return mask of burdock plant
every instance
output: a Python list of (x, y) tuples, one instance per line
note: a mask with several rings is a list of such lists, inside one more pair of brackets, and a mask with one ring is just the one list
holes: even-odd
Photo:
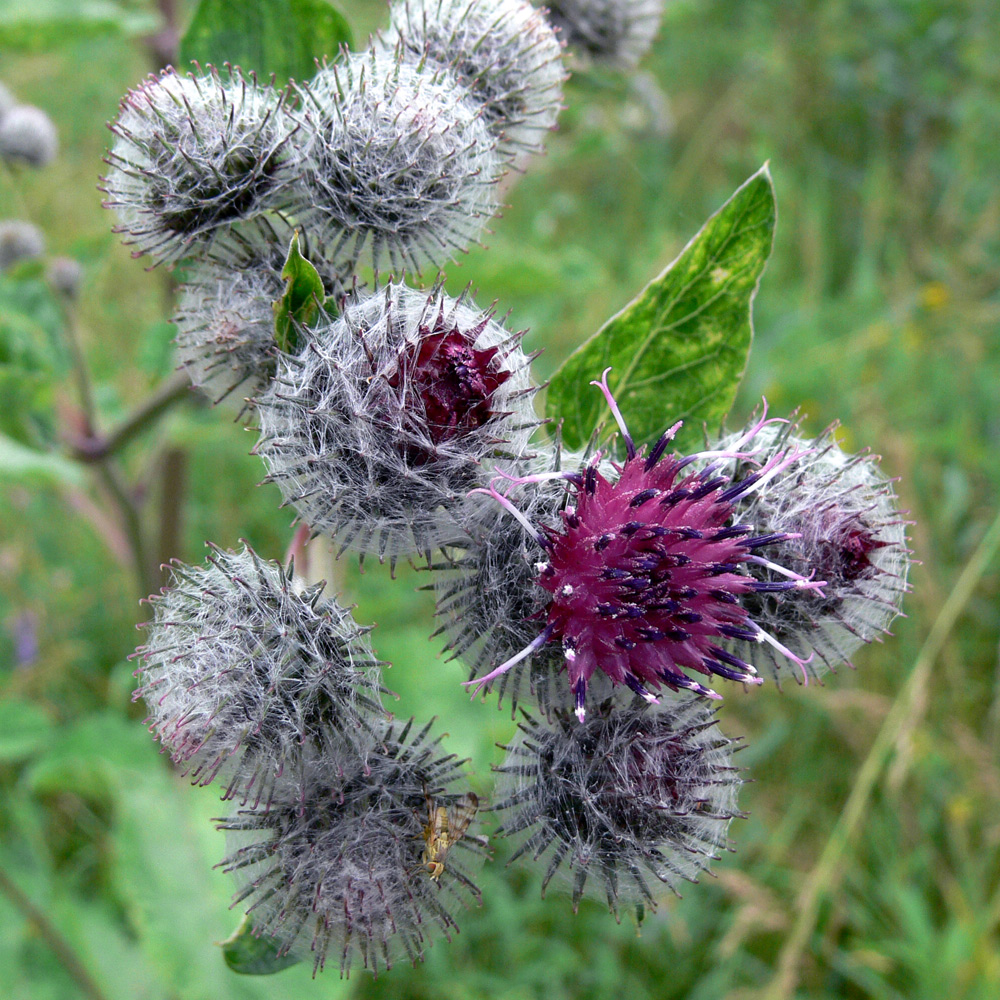
[[(595, 894), (618, 916), (634, 905), (650, 909), (724, 850), (741, 780), (710, 706), (720, 678), (737, 697), (763, 683), (761, 657), (774, 675), (818, 676), (888, 627), (906, 590), (907, 546), (893, 488), (868, 455), (846, 456), (828, 433), (814, 439), (767, 413), (711, 445), (698, 442), (725, 419), (750, 350), (752, 301), (774, 234), (774, 195), (766, 168), (750, 179), (697, 234), (678, 259), (554, 373), (539, 413), (537, 382), (517, 328), (466, 291), (454, 296), (437, 270), (476, 241), (499, 209), (499, 179), (555, 125), (563, 96), (562, 42), (547, 13), (523, 0), (396, 0), (386, 30), (363, 51), (332, 53), (281, 90), (239, 70), (163, 71), (123, 99), (104, 188), (127, 242), (156, 261), (181, 265), (175, 318), (179, 364), (214, 402), (232, 395), (260, 424), (255, 452), (299, 521), (290, 562), (214, 547), (204, 567), (174, 562), (169, 584), (155, 597), (137, 672), (152, 734), (192, 783), (214, 784), (233, 811), (221, 821), (244, 921), (225, 952), (236, 969), (275, 971), (291, 960), (378, 972), (455, 932), (458, 909), (481, 898), (472, 869), (487, 854), (477, 799), (458, 761), (422, 728), (385, 717), (381, 668), (364, 627), (318, 583), (293, 569), (308, 539), (394, 563), (406, 557), (428, 570), (448, 651), (463, 662), (474, 694), (493, 689), (525, 712), (492, 804), (516, 860), (542, 862), (542, 891), (566, 875), (574, 905)], [(660, 3), (566, 3), (552, 6), (563, 39), (623, 68), (637, 62), (655, 32)], [(79, 453), (100, 462), (180, 397), (170, 388), (114, 434)], [(137, 566), (144, 566), (141, 516), (129, 506)]]

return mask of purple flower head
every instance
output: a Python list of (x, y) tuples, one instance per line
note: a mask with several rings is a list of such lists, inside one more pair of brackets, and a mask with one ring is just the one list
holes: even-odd
[[(560, 526), (526, 524), (546, 553), (535, 583), (550, 594), (543, 630), (525, 650), (472, 683), (477, 690), (547, 643), (560, 644), (578, 716), (582, 721), (588, 683), (599, 669), (616, 685), (623, 684), (651, 703), (658, 688), (687, 689), (714, 699), (720, 696), (688, 676), (687, 671), (758, 684), (755, 667), (723, 648), (730, 639), (769, 644), (797, 663), (799, 658), (753, 621), (740, 599), (751, 592), (822, 588), (822, 583), (790, 571), (779, 581), (759, 581), (740, 570), (758, 547), (783, 541), (787, 534), (757, 535), (751, 525), (733, 522), (734, 504), (740, 498), (762, 488), (800, 455), (796, 451), (778, 452), (752, 474), (737, 482), (719, 473), (719, 452), (683, 457), (666, 453), (678, 425), (664, 433), (648, 454), (635, 448), (608, 387), (605, 376), (600, 385), (622, 430), (628, 455), (612, 480), (600, 471), (597, 457), (580, 473), (554, 474), (571, 482), (575, 502), (560, 513)], [(753, 454), (742, 450), (767, 422), (763, 419), (732, 445), (725, 457), (749, 458)], [(714, 459), (697, 471), (692, 464), (703, 458)], [(497, 500), (507, 500), (490, 487)]]
[[(407, 393), (421, 404), (415, 408), (425, 434), (435, 446), (472, 432), (495, 417), (492, 403), (497, 390), (508, 381), (513, 373), (502, 366), (501, 347), (495, 344), (478, 350), (474, 343), (490, 321), (486, 313), (473, 328), (465, 331), (447, 319), (443, 299), (436, 314), (421, 319), (417, 340), (404, 349), (397, 370), (386, 378), (390, 387)], [(434, 454), (430, 449), (405, 445), (410, 463), (419, 465), (433, 460)]]

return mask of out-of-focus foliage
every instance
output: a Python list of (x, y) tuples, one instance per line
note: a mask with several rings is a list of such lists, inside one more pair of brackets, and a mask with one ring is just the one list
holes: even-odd
[[(728, 693), (723, 729), (749, 743), (740, 760), (753, 776), (740, 801), (751, 817), (730, 828), (736, 853), (637, 929), (586, 903), (575, 918), (565, 897), (538, 898), (538, 876), (504, 867), (501, 852), (482, 880), (484, 901), (452, 943), (438, 942), (419, 969), (399, 968), (379, 979), (311, 980), (304, 964), (263, 980), (231, 973), (216, 946), (237, 926), (226, 877), (210, 868), (226, 851), (208, 820), (221, 810), (211, 791), (192, 790), (173, 777), (129, 701), (134, 624), (142, 618), (123, 540), (104, 491), (89, 478), (20, 472), (0, 455), (0, 869), (58, 930), (106, 998), (391, 997), (395, 1000), (460, 1000), (481, 996), (585, 1000), (612, 994), (693, 1000), (762, 995), (795, 918), (798, 893), (817, 861), (874, 739), (957, 577), (997, 512), (1000, 443), (1000, 165), (997, 161), (1000, 11), (992, 0), (863, 0), (780, 4), (677, 0), (669, 5), (658, 44), (631, 81), (609, 73), (575, 77), (550, 148), (506, 194), (510, 206), (488, 243), (448, 272), (453, 293), (472, 280), (482, 301), (497, 296), (549, 372), (678, 255), (684, 241), (758, 164), (770, 158), (780, 211), (775, 250), (755, 305), (756, 342), (735, 417), (744, 418), (763, 392), (777, 415), (803, 401), (810, 433), (839, 416), (846, 447), (876, 446), (914, 519), (915, 587), (896, 637), (866, 651), (819, 689)], [(837, 890), (824, 898), (801, 964), (797, 997), (992, 1000), (1000, 991), (1000, 678), (997, 649), (1000, 566), (988, 568), (943, 650), (842, 862)], [(164, 279), (133, 262), (113, 238), (93, 186), (119, 97), (151, 68), (145, 50), (122, 35), (73, 32), (54, 43), (2, 54), (3, 83), (51, 115), (60, 129), (61, 157), (43, 171), (0, 176), (0, 217), (27, 217), (44, 231), (53, 253), (76, 256), (86, 268), (77, 322), (96, 375), (95, 397), (110, 427), (163, 374)], [(242, 535), (259, 551), (280, 556), (293, 534), (274, 487), (254, 487), (263, 474), (245, 430), (217, 414), (187, 404), (125, 452), (126, 471), (146, 484), (144, 517), (157, 508), (165, 449), (184, 451), (187, 470), (180, 541), (158, 556), (200, 560), (205, 538), (231, 548)], [(458, 684), (466, 675), (426, 638), (432, 602), (418, 575), (339, 565), (330, 570), (373, 634), (401, 715), (439, 713), (455, 753), (470, 755), (483, 778), (514, 730), (508, 714), (465, 699)], [(62, 321), (40, 286), (12, 301), (12, 284), (41, 281), (21, 273), (3, 276), (0, 365), (1, 433), (35, 455), (67, 433), (76, 405), (58, 339)], [(8, 894), (0, 892), (0, 984), (13, 1000), (81, 996), (80, 986)], [(384, 19), (383, 0), (344, 0), (357, 39)]]

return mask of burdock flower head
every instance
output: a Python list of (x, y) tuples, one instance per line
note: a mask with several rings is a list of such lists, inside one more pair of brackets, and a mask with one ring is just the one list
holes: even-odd
[(310, 745), (325, 731), (337, 732), (360, 758), (374, 741), (373, 723), (383, 716), (379, 667), (365, 634), (345, 608), (322, 596), (323, 583), (302, 588), (279, 564), (262, 561), (248, 546), (236, 554), (213, 547), (205, 567), (174, 566), (172, 585), (150, 599), (154, 612), (146, 645), (138, 647), (140, 685), (133, 697), (146, 699), (151, 730), (194, 783), (206, 785), (218, 778), (224, 783), (223, 797), (267, 803), (277, 781), (300, 767)]
[[(281, 273), (295, 229), (279, 215), (270, 214), (236, 226), (217, 239), (206, 256), (187, 270), (187, 279), (179, 290), (177, 309), (173, 321), (177, 328), (178, 359), (194, 383), (215, 403), (231, 395), (240, 400), (262, 393), (277, 367), (273, 303), (281, 298), (286, 288)], [(327, 298), (342, 299), (348, 279), (346, 269), (333, 267), (326, 248), (306, 231), (299, 229), (298, 243), (301, 254), (318, 269)]]
[(105, 206), (116, 210), (121, 224), (113, 231), (125, 234), (124, 243), (135, 246), (134, 255), (151, 254), (156, 262), (175, 260), (189, 253), (193, 243), (209, 243), (219, 229), (273, 206), (278, 192), (292, 179), (286, 145), (291, 127), (284, 110), (284, 96), (233, 69), (223, 78), (214, 68), (207, 76), (183, 76), (169, 69), (149, 78), (123, 99), (118, 117), (110, 127), (118, 139), (106, 159), (110, 169), (104, 181)]
[(760, 683), (754, 666), (724, 648), (730, 639), (768, 645), (798, 664), (801, 659), (752, 618), (741, 600), (749, 592), (821, 589), (822, 582), (785, 569), (780, 579), (760, 581), (740, 570), (759, 548), (785, 539), (783, 532), (756, 533), (752, 525), (733, 522), (734, 502), (764, 488), (799, 456), (794, 449), (776, 452), (752, 473), (736, 482), (718, 472), (722, 458), (751, 458), (746, 449), (767, 421), (755, 423), (726, 453), (710, 452), (683, 457), (666, 453), (679, 424), (662, 435), (648, 453), (635, 447), (607, 384), (607, 370), (600, 386), (621, 429), (628, 456), (610, 479), (601, 472), (597, 456), (579, 473), (558, 472), (519, 478), (516, 482), (529, 483), (551, 478), (567, 480), (575, 491), (574, 502), (560, 513), (561, 525), (531, 523), (491, 484), (489, 492), (516, 516), (542, 549), (535, 584), (549, 594), (541, 629), (530, 644), (485, 675), (469, 683), (475, 692), (550, 643), (561, 650), (578, 717), (584, 719), (587, 685), (598, 670), (652, 703), (658, 688), (687, 689), (711, 698), (721, 697), (687, 675), (686, 670), (748, 683)]
[(561, 86), (566, 76), (561, 57), (561, 46), (543, 13), (524, 0), (397, 0), (391, 11), (391, 25), (382, 42), (387, 47), (396, 47), (405, 57), (430, 72), (442, 66), (473, 93), (494, 135), (500, 138), (505, 152), (536, 151), (542, 147), (545, 132), (554, 127), (561, 105)]
[(466, 494), (487, 479), (483, 464), (523, 457), (536, 420), (532, 407), (533, 386), (518, 334), (511, 333), (488, 311), (478, 310), (466, 294), (453, 300), (438, 286), (427, 292), (394, 283), (347, 304), (342, 316), (318, 334), (299, 357), (282, 359), (276, 380), (257, 403), (262, 436), (257, 448), (285, 497), (314, 531), (332, 536), (344, 546), (383, 557), (426, 553), (462, 534), (455, 517), (472, 503)]
[(233, 905), (245, 904), (255, 932), (276, 938), (282, 951), (311, 959), (316, 973), (330, 960), (345, 976), (359, 964), (375, 973), (390, 968), (399, 956), (416, 963), (437, 934), (449, 937), (457, 930), (455, 911), (481, 897), (470, 875), (485, 855), (483, 840), (470, 830), (479, 803), (473, 793), (462, 790), (465, 763), (439, 751), (440, 738), (428, 739), (430, 724), (414, 735), (411, 722), (389, 725), (365, 763), (338, 755), (335, 765), (319, 756), (305, 768), (299, 780), (281, 785), (268, 807), (242, 811), (221, 822), (236, 849), (222, 864), (237, 877), (240, 887)]
[(294, 207), (297, 217), (321, 236), (334, 252), (352, 262), (369, 261), (376, 270), (417, 271), (428, 265), (436, 268), (474, 243), (499, 206), (496, 184), (504, 170), (496, 145), (467, 89), (448, 74), (436, 76), (400, 61), (391, 54), (372, 50), (323, 69), (301, 89), (303, 112), (295, 146), (304, 175)]
[[(909, 558), (906, 535), (907, 522), (901, 514), (891, 481), (879, 470), (877, 457), (867, 453), (848, 455), (836, 444), (832, 426), (810, 442), (796, 436), (796, 424), (766, 426), (756, 437), (756, 461), (769, 462), (778, 454), (798, 453), (799, 457), (772, 480), (767, 489), (745, 494), (736, 500), (734, 516), (768, 535), (788, 538), (778, 546), (760, 546), (745, 568), (757, 581), (766, 585), (780, 580), (784, 571), (771, 560), (779, 560), (789, 570), (825, 581), (822, 589), (809, 588), (774, 593), (763, 587), (742, 598), (752, 618), (798, 656), (814, 677), (849, 660), (860, 646), (879, 637), (899, 613), (907, 585)], [(755, 471), (746, 461), (735, 459), (729, 471), (737, 482)], [(771, 667), (778, 680), (788, 673), (786, 658), (770, 655)], [(730, 450), (743, 433), (738, 431), (715, 446), (721, 451)]]
[(725, 846), (729, 821), (739, 815), (736, 804), (741, 780), (731, 761), (735, 746), (719, 732), (710, 709), (697, 698), (687, 697), (651, 710), (641, 700), (623, 709), (605, 701), (581, 725), (568, 713), (556, 712), (548, 727), (528, 717), (499, 772), (496, 806), (503, 822), (497, 834), (514, 837), (518, 846), (512, 858), (543, 859), (542, 893), (560, 871), (570, 886), (574, 908), (585, 895), (602, 896), (616, 916), (622, 904), (639, 903), (655, 909), (664, 886), (675, 891), (681, 880), (694, 881)]
[(634, 68), (650, 48), (655, 38), (663, 12), (664, 0), (548, 0), (549, 16), (554, 26), (559, 29), (560, 39), (572, 48), (584, 53), (596, 62), (604, 62), (626, 69)]

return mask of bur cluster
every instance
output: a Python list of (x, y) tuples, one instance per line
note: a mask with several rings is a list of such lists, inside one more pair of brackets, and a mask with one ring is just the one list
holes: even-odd
[[(501, 181), (541, 150), (561, 111), (565, 44), (591, 62), (634, 68), (656, 35), (664, 3), (653, 0), (554, 0), (547, 11), (522, 0), (398, 0), (369, 46), (318, 65), (314, 76), (279, 89), (233, 69), (163, 70), (126, 95), (114, 124), (104, 189), (126, 244), (177, 271), (176, 343), (179, 366), (213, 403), (234, 399), (259, 434), (254, 450), (299, 524), (293, 552), (312, 539), (391, 564), (405, 558), (427, 571), (447, 654), (462, 661), (473, 696), (492, 691), (523, 712), (519, 736), (507, 748), (492, 809), (517, 861), (541, 863), (541, 891), (563, 881), (575, 906), (594, 894), (618, 916), (629, 907), (652, 908), (724, 851), (742, 779), (709, 704), (772, 678), (816, 679), (888, 629), (907, 587), (906, 528), (891, 484), (870, 454), (845, 455), (831, 430), (814, 439), (767, 413), (691, 454), (677, 448), (677, 423), (654, 441), (634, 440), (605, 374), (597, 382), (619, 431), (609, 437), (598, 427), (585, 451), (563, 452), (558, 419), (542, 434), (532, 360), (507, 318), (476, 303), (471, 288), (452, 296), (440, 268), (478, 242), (501, 207)], [(174, 563), (169, 584), (153, 598), (137, 672), (150, 730), (183, 775), (229, 800), (227, 859), (251, 933), (320, 969), (381, 971), (456, 932), (458, 911), (481, 896), (472, 876), (487, 847), (463, 766), (425, 726), (398, 723), (384, 710), (382, 670), (365, 628), (318, 583), (245, 547), (239, 552), (213, 547), (203, 567)], [(37, 252), (31, 231), (0, 224), (0, 267)], [(16, 111), (0, 89), (0, 137)], [(67, 299), (80, 279), (52, 276)]]
[(547, 0), (551, 22), (558, 31), (560, 39), (569, 47), (598, 63), (604, 63), (624, 69), (633, 69), (653, 45), (662, 18), (665, 0)]

